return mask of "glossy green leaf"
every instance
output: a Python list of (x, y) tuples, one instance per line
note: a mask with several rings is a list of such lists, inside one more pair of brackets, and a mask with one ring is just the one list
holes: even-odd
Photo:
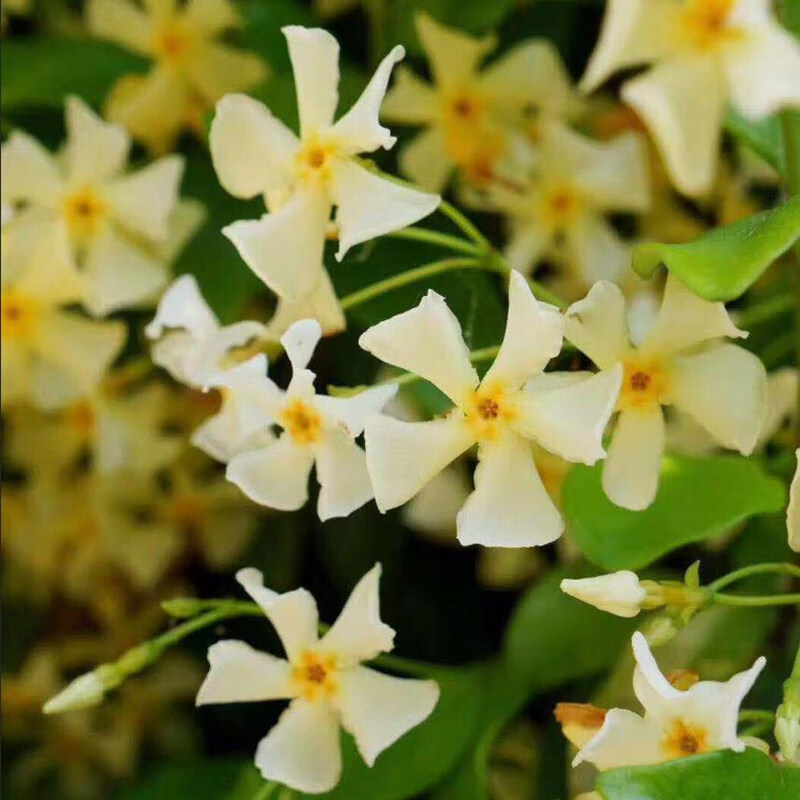
[(102, 103), (113, 83), (122, 75), (147, 70), (147, 61), (108, 42), (85, 38), (63, 39), (46, 39), (4, 40), (1, 53), (0, 90), (5, 111), (38, 106), (61, 106), (67, 94), (75, 94), (96, 107)]
[(751, 748), (743, 753), (723, 752), (706, 754), (677, 760), (653, 766), (618, 769), (601, 774), (598, 780), (598, 788), (604, 800), (796, 800), (800, 795), (800, 768), (777, 764), (766, 755)]
[(777, 119), (773, 116), (758, 120), (752, 120), (745, 117), (734, 109), (730, 109), (725, 120), (725, 128), (733, 136), (752, 150), (774, 168), (782, 172), (783, 164), (780, 127)]
[(728, 301), (736, 299), (748, 289), (774, 261), (794, 244), (800, 236), (800, 195), (793, 197), (781, 206), (713, 230), (691, 242), (682, 244), (643, 243), (634, 248), (633, 267), (641, 277), (649, 278), (662, 263), (700, 297), (713, 301)]
[(591, 561), (606, 570), (636, 569), (646, 566), (670, 551), (687, 544), (720, 535), (753, 515), (777, 511), (784, 506), (785, 492), (782, 482), (766, 473), (758, 462), (735, 456), (696, 459), (671, 457), (664, 460), (658, 496), (650, 507), (642, 511), (630, 511), (616, 506), (605, 496), (601, 484), (602, 464), (591, 468), (579, 466), (572, 471), (565, 485), (563, 497), (564, 509), (569, 531)]

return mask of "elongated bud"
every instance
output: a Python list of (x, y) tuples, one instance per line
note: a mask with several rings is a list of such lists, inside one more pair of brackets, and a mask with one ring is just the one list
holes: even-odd
[(104, 666), (78, 677), (71, 682), (60, 692), (46, 702), (43, 708), (44, 714), (55, 714), (88, 708), (100, 704), (104, 698), (106, 693), (111, 686), (107, 686), (103, 675)]
[(604, 611), (622, 617), (634, 617), (639, 613), (647, 596), (647, 592), (640, 582), (636, 574), (631, 571), (625, 570), (590, 578), (561, 580), (560, 588), (567, 594)]
[(786, 760), (800, 764), (800, 675), (792, 675), (784, 684), (784, 698), (783, 702), (776, 711), (776, 722), (774, 732), (782, 755)]

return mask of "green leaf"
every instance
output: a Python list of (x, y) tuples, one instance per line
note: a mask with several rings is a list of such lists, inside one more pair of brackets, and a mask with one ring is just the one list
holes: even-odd
[(783, 172), (783, 163), (780, 127), (776, 117), (768, 117), (758, 120), (752, 120), (745, 117), (732, 107), (728, 112), (725, 122), (725, 128), (732, 135), (747, 146), (779, 172)]
[(85, 38), (66, 39), (29, 38), (21, 41), (4, 41), (1, 56), (0, 87), (5, 111), (38, 106), (62, 106), (66, 94), (75, 94), (96, 107), (102, 103), (112, 85), (120, 75), (145, 71), (148, 65), (145, 60), (108, 42)]
[(800, 236), (800, 196), (794, 196), (783, 205), (722, 227), (716, 228), (692, 242), (681, 244), (644, 243), (637, 246), (633, 254), (633, 268), (642, 277), (649, 278), (662, 263), (699, 296), (712, 301), (730, 301), (739, 297), (756, 281), (772, 262), (789, 249)]
[(675, 760), (654, 766), (625, 768), (602, 773), (598, 780), (598, 789), (605, 800), (729, 800), (796, 800), (800, 795), (800, 769), (792, 766), (781, 766), (759, 751), (749, 749), (739, 754), (728, 751), (712, 753)]
[(659, 491), (654, 504), (642, 511), (630, 511), (616, 506), (606, 497), (601, 485), (602, 464), (591, 468), (580, 466), (573, 469), (565, 484), (563, 500), (568, 529), (591, 561), (606, 570), (636, 569), (646, 566), (664, 554), (684, 545), (719, 535), (753, 515), (777, 511), (783, 507), (785, 494), (782, 482), (766, 473), (757, 462), (734, 456), (697, 459), (670, 457), (663, 461)]
[(190, 798), (194, 800), (250, 800), (255, 797), (262, 780), (250, 762), (238, 759), (199, 759), (168, 764), (156, 767), (141, 781), (131, 788), (123, 790), (118, 796), (118, 800), (175, 800), (179, 798)]

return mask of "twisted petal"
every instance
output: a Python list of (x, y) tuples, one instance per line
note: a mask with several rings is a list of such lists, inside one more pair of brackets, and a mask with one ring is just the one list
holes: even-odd
[(565, 337), (600, 367), (604, 369), (621, 360), (629, 348), (629, 344), (625, 313), (625, 300), (620, 289), (613, 283), (603, 280), (596, 282), (586, 297), (570, 306), (565, 315)]

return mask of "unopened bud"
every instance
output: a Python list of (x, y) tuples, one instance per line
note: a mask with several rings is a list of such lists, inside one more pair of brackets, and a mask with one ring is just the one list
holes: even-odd
[(560, 586), (565, 593), (609, 613), (622, 617), (634, 617), (640, 612), (647, 593), (634, 572), (625, 570), (590, 578), (562, 580)]
[(103, 674), (100, 668), (82, 675), (72, 681), (60, 692), (45, 703), (42, 711), (46, 714), (57, 714), (69, 711), (79, 710), (98, 705), (102, 702), (108, 688), (103, 679)]

